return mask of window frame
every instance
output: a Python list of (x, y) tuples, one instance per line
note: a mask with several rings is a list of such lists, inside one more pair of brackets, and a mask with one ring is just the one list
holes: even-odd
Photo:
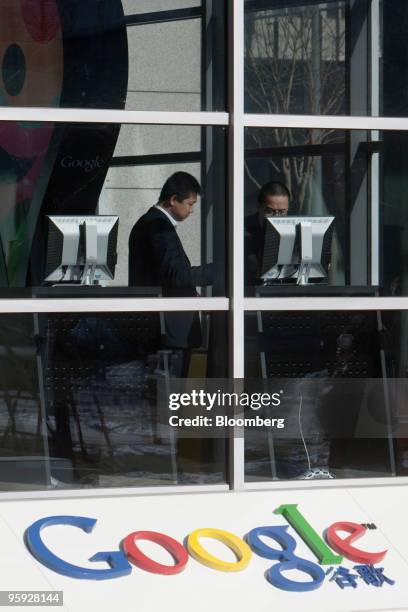
[[(244, 132), (247, 127), (283, 128), (333, 128), (349, 131), (408, 131), (408, 118), (311, 115), (265, 115), (244, 113), (244, 0), (228, 0), (228, 105), (227, 112), (170, 112), (88, 109), (0, 107), (0, 121), (41, 121), (61, 123), (101, 123), (205, 126), (225, 126), (228, 130), (228, 160), (227, 169), (229, 223), (227, 227), (228, 249), (229, 295), (224, 297), (178, 298), (118, 298), (66, 299), (60, 298), (0, 299), (0, 314), (9, 313), (95, 312), (219, 311), (227, 312), (229, 316), (229, 376), (236, 380), (237, 388), (243, 382), (245, 361), (244, 318), (247, 311), (267, 311), (387, 310), (408, 310), (408, 297), (351, 297), (249, 298), (244, 296), (243, 253), (244, 216)], [(245, 468), (244, 439), (232, 431), (229, 448), (229, 481), (226, 485), (146, 487), (90, 490), (10, 492), (0, 494), (0, 499), (90, 497), (138, 495), (226, 490), (291, 489), (305, 488), (303, 482), (270, 481), (251, 483), (245, 482)], [(408, 477), (392, 478), (371, 478), (324, 481), (324, 487), (339, 487), (369, 484), (407, 484)], [(372, 245), (378, 249), (378, 218), (371, 221)], [(371, 0), (371, 18), (375, 20), (379, 13), (379, 0)], [(373, 156), (371, 173), (374, 178), (379, 159)], [(322, 487), (322, 482), (308, 482), (309, 488)], [(378, 274), (378, 264), (372, 263), (372, 275)], [(379, 110), (377, 92), (372, 109)], [(371, 50), (375, 49), (375, 42), (371, 42)], [(375, 202), (378, 208), (378, 192)], [(207, 0), (210, 4), (218, 0)]]

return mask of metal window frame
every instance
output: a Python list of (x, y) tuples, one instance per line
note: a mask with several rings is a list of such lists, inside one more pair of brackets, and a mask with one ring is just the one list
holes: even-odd
[[(31, 108), (0, 107), (0, 121), (31, 121), (79, 123), (106, 123), (168, 125), (227, 126), (229, 131), (228, 160), (229, 213), (229, 257), (230, 297), (188, 298), (173, 299), (165, 298), (102, 298), (69, 300), (61, 298), (5, 299), (0, 301), (0, 313), (93, 312), (190, 311), (223, 311), (229, 313), (229, 338), (230, 376), (235, 379), (244, 379), (244, 318), (247, 311), (268, 311), (377, 310), (408, 310), (408, 297), (389, 298), (385, 297), (356, 297), (244, 298), (243, 264), (244, 178), (244, 133), (246, 127), (285, 128), (335, 128), (341, 130), (408, 131), (408, 118), (305, 115), (265, 115), (244, 113), (244, 0), (228, 0), (228, 66), (228, 91), (229, 105), (228, 112), (165, 112), (98, 109)], [(86, 497), (196, 492), (228, 490), (228, 484), (199, 487), (195, 485), (122, 489), (12, 492), (0, 493), (0, 500), (16, 499)], [(245, 482), (245, 459), (243, 438), (233, 435), (230, 446), (230, 461), (229, 488), (236, 490), (273, 489), (306, 489), (305, 483), (283, 481)], [(371, 486), (389, 484), (406, 484), (408, 478), (365, 478), (356, 480), (357, 486)], [(307, 488), (317, 488), (353, 486), (353, 480), (341, 480), (328, 483), (308, 483)]]
[[(233, 234), (230, 239), (243, 235), (243, 184), (240, 179), (244, 165), (244, 130), (249, 127), (280, 128), (326, 128), (350, 131), (374, 131), (374, 137), (378, 137), (378, 132), (388, 130), (405, 132), (408, 128), (408, 118), (369, 116), (288, 115), (246, 114), (240, 105), (236, 106), (237, 79), (244, 92), (243, 76), (244, 54), (244, 32), (239, 26), (244, 20), (244, 0), (230, 0), (230, 8), (234, 29), (229, 29), (234, 39), (232, 46), (233, 52), (232, 64), (235, 71), (230, 76), (232, 83), (230, 87), (230, 98), (233, 102), (230, 111), (233, 115), (230, 122), (230, 141), (235, 148), (229, 152), (233, 159), (230, 169), (229, 183), (231, 189), (233, 208), (238, 219), (233, 218)], [(242, 332), (242, 315), (250, 311), (307, 311), (363, 310), (367, 311), (386, 310), (404, 311), (408, 309), (408, 297), (391, 298), (385, 297), (329, 297), (325, 298), (309, 297), (243, 298), (242, 275), (243, 247), (241, 239), (241, 246), (234, 245), (231, 266), (233, 281), (231, 300), (233, 331), (231, 337), (232, 349), (236, 357), (233, 363), (233, 376), (238, 378), (243, 376), (243, 365), (240, 357), (244, 354), (245, 347)], [(251, 490), (264, 489), (295, 489), (310, 488), (310, 483), (273, 481), (253, 482), (245, 481), (244, 471), (245, 465), (244, 444), (234, 444), (233, 466), (234, 472), (241, 471), (243, 477), (231, 480), (235, 489)], [(393, 478), (368, 478), (358, 479), (358, 484), (373, 486), (405, 481), (403, 477)], [(374, 71), (377, 66), (372, 66), (371, 80), (374, 86), (373, 115), (379, 115), (378, 84), (374, 79)], [(378, 155), (371, 167), (371, 186), (375, 188), (375, 202), (378, 209), (378, 190), (374, 174), (378, 166)], [(335, 480), (328, 484), (314, 483), (313, 488), (344, 487), (344, 480)], [(371, 233), (373, 247), (378, 245), (378, 220), (372, 220)], [(379, 16), (378, 1), (374, 0), (371, 6), (371, 21)], [(377, 51), (377, 30), (374, 26), (371, 51)], [(379, 273), (373, 260), (372, 269), (375, 279)], [(353, 486), (354, 480), (347, 479), (347, 486)]]
[(202, 6), (197, 5), (193, 7), (187, 8), (154, 11), (149, 13), (139, 13), (126, 15), (124, 21), (126, 26), (148, 25), (166, 23), (177, 21), (184, 21), (201, 18), (203, 14)]
[(90, 298), (56, 298), (34, 298), (0, 299), (0, 314), (45, 313), (60, 313), (67, 312), (76, 313), (89, 312), (93, 313), (108, 312), (171, 312), (210, 311), (229, 311), (229, 299), (224, 297), (170, 298), (157, 297), (151, 298), (133, 298), (129, 297), (107, 298), (100, 297)]
[(216, 112), (146, 111), (135, 111), (129, 110), (69, 108), (9, 107), (0, 107), (0, 121), (29, 121), (63, 123), (102, 123), (135, 124), (200, 126), (204, 125), (217, 126), (228, 126), (229, 122), (228, 113)]

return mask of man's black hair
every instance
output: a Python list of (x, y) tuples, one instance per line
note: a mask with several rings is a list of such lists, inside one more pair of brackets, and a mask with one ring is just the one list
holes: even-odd
[(180, 171), (173, 174), (167, 179), (162, 188), (159, 199), (160, 203), (170, 199), (172, 196), (176, 196), (177, 200), (180, 202), (193, 194), (201, 195), (202, 191), (200, 184), (193, 176), (188, 173)]
[(271, 181), (264, 184), (261, 188), (258, 195), (258, 203), (260, 206), (264, 204), (268, 196), (283, 196), (288, 198), (288, 201), (290, 201), (290, 192), (286, 185), (280, 182)]

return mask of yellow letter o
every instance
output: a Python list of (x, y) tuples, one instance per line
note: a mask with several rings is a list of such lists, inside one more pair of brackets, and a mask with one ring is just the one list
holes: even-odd
[[(222, 530), (210, 528), (200, 528), (191, 533), (188, 538), (187, 545), (189, 553), (197, 560), (203, 564), (213, 569), (226, 572), (236, 572), (241, 571), (247, 567), (252, 557), (252, 552), (249, 546), (240, 538), (233, 533)], [(238, 562), (229, 562), (221, 560), (211, 554), (203, 548), (199, 541), (200, 537), (212, 538), (221, 542), (233, 551), (238, 558)]]

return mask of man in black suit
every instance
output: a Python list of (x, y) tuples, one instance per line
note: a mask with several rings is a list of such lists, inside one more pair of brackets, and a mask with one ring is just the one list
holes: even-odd
[(263, 185), (258, 194), (258, 210), (254, 213), (245, 217), (244, 227), (245, 229), (245, 284), (248, 286), (254, 286), (257, 282), (263, 254), (265, 219), (268, 216), (286, 216), (289, 210), (290, 194), (289, 190), (283, 183), (272, 181)]
[[(200, 266), (192, 266), (185, 252), (176, 230), (177, 225), (185, 220), (192, 212), (201, 188), (197, 180), (186, 172), (177, 172), (168, 178), (163, 187), (157, 204), (149, 209), (137, 222), (132, 229), (129, 240), (129, 286), (140, 286), (161, 287), (163, 297), (192, 297), (197, 295), (196, 287), (212, 285), (213, 280), (213, 268), (211, 263)], [(179, 357), (178, 376), (186, 377), (190, 350), (202, 344), (200, 319), (198, 313), (172, 312), (165, 314), (166, 347), (177, 350)]]

